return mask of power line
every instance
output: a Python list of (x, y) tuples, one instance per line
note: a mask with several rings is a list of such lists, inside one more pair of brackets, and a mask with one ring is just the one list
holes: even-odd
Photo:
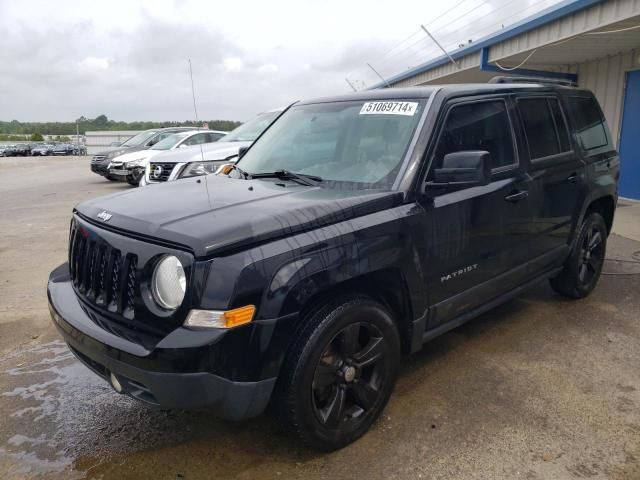
[[(483, 1), (464, 14), (439, 27), (433, 31), (434, 34), (440, 31), (444, 28), (456, 22), (472, 12), (483, 6), (488, 4)], [(426, 40), (426, 37), (422, 37), (389, 57), (389, 61), (391, 58), (398, 57), (402, 53), (412, 48), (416, 45)], [(442, 14), (439, 18), (441, 18), (447, 13), (451, 12), (456, 7), (468, 0), (463, 0)], [(496, 11), (498, 11), (517, 0), (510, 0), (497, 7)], [(384, 57), (378, 59), (375, 63), (380, 65), (380, 61), (384, 59)], [(444, 44), (445, 40), (440, 39), (440, 43)], [(427, 24), (429, 25), (433, 24), (435, 20)], [(448, 35), (442, 38), (447, 38), (450, 36)], [(421, 52), (424, 58), (424, 52)], [(436, 48), (433, 52), (437, 52)], [(387, 63), (386, 58), (384, 63)], [(455, 34), (458, 32), (451, 32)]]
[(447, 10), (437, 17), (429, 22), (430, 23), (425, 24), (426, 27), (430, 26), (438, 20), (450, 12), (454, 10), (462, 4), (469, 0), (462, 0), (454, 5), (454, 6)]
[[(499, 20), (491, 23), (486, 26), (479, 29), (466, 34), (465, 35), (470, 38), (474, 37), (483, 36), (487, 33), (486, 32), (496, 31), (498, 25), (504, 25), (504, 21), (513, 18), (513, 15), (508, 15), (503, 17)], [(519, 12), (522, 13), (542, 3), (546, 3), (551, 0), (540, 0), (535, 2)], [(501, 7), (505, 7), (517, 0), (510, 0)], [(508, 24), (510, 25), (520, 20), (516, 20)], [(453, 44), (448, 44), (448, 46), (453, 45)]]
[[(423, 31), (418, 30), (407, 37), (373, 61), (379, 71), (384, 73), (385, 78), (389, 76), (410, 67), (409, 64), (423, 63), (433, 58), (438, 51), (437, 47), (432, 49), (430, 45), (424, 45), (420, 48), (415, 47), (428, 41), (428, 37), (422, 36), (408, 45), (404, 45)], [(462, 38), (472, 38), (477, 37), (487, 31), (495, 31), (500, 25), (504, 25), (504, 21), (516, 17), (517, 19), (508, 24), (512, 24), (522, 19), (522, 13), (551, 0), (539, 0), (513, 14), (503, 16), (500, 20), (492, 22), (467, 34), (462, 31), (451, 31), (438, 38), (439, 43), (444, 47), (445, 51), (455, 50), (460, 44)], [(452, 19), (432, 30), (434, 34), (441, 32), (450, 26), (458, 22), (484, 6), (491, 6), (488, 2), (483, 1), (473, 6), (462, 14)], [(469, 0), (461, 0), (425, 25), (431, 26), (458, 8)], [(509, 0), (493, 8), (492, 16), (505, 10), (517, 0)], [(365, 71), (364, 66), (352, 72), (361, 74)], [(452, 40), (455, 35), (457, 40)], [(417, 60), (412, 63), (411, 59)], [(390, 74), (385, 73), (391, 70)], [(486, 18), (490, 18), (487, 14)]]

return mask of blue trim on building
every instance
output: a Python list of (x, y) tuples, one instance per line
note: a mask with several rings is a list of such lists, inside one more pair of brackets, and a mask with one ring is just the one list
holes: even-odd
[[(477, 52), (503, 41), (514, 37), (566, 16), (603, 2), (607, 0), (565, 0), (534, 15), (514, 24), (508, 28), (490, 35), (467, 46), (451, 52), (452, 59), (458, 59)], [(432, 60), (407, 71), (387, 79), (390, 85), (451, 62), (445, 54)], [(370, 88), (373, 89), (383, 87), (385, 83), (379, 83)]]
[(497, 72), (507, 75), (517, 75), (547, 78), (555, 78), (564, 80), (568, 80), (576, 84), (578, 80), (578, 74), (557, 72), (519, 68), (506, 71), (494, 65), (490, 64), (488, 60), (489, 54), (489, 47), (485, 47), (481, 49), (480, 70), (482, 71)]

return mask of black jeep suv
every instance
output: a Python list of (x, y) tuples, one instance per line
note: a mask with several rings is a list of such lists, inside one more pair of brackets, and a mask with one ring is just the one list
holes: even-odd
[(284, 426), (308, 444), (323, 451), (342, 447), (362, 436), (380, 414), (391, 395), (402, 354), (418, 351), (425, 342), (502, 303), (536, 281), (549, 279), (555, 292), (573, 298), (586, 297), (595, 287), (601, 272), (617, 199), (619, 159), (598, 103), (589, 91), (548, 84), (492, 83), (376, 90), (294, 104), (223, 174), (184, 179), (149, 189), (116, 194), (84, 202), (73, 211), (68, 262), (52, 271), (47, 288), (53, 321), (76, 357), (119, 391), (149, 404), (173, 408), (209, 407), (214, 414), (235, 420), (259, 415), (270, 402)]

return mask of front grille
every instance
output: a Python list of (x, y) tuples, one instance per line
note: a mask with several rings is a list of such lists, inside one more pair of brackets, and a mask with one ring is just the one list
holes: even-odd
[(124, 253), (97, 239), (92, 240), (83, 228), (77, 228), (74, 223), (71, 233), (69, 255), (70, 274), (77, 292), (92, 304), (104, 308), (129, 320), (134, 320), (134, 303), (137, 287), (136, 271), (138, 258), (135, 254)]
[(163, 182), (168, 180), (172, 172), (175, 167), (175, 163), (151, 163), (149, 177), (151, 181)]
[(96, 155), (91, 159), (92, 163), (100, 163), (107, 157), (104, 155)]

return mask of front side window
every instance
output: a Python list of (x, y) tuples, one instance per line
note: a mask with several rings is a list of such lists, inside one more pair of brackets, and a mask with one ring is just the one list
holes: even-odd
[(582, 146), (585, 150), (589, 150), (604, 146), (608, 143), (603, 119), (600, 111), (594, 99), (589, 97), (569, 97), (569, 103), (576, 128), (576, 132)]
[(173, 133), (175, 134), (170, 134), (165, 138), (161, 140), (151, 147), (152, 150), (168, 150), (174, 147), (188, 135), (187, 133)]
[(196, 134), (187, 139), (183, 144), (189, 146), (203, 144), (207, 142), (207, 140), (206, 133), (199, 133), (201, 134)]
[(496, 169), (516, 164), (512, 132), (504, 100), (492, 100), (479, 102), (466, 103), (453, 106), (448, 113), (435, 152), (435, 168), (439, 168), (445, 155), (450, 153), (475, 150), (488, 151), (491, 156), (491, 168)]
[(241, 125), (225, 136), (224, 141), (228, 142), (247, 141), (251, 142), (255, 140), (273, 121), (280, 113), (278, 110), (273, 112), (265, 112), (250, 120)]
[(218, 141), (220, 139), (226, 135), (223, 133), (208, 133), (207, 136), (207, 142), (209, 142), (209, 143)]
[(400, 170), (405, 154), (425, 106), (425, 99), (408, 101), (357, 101), (324, 103), (294, 106), (276, 121), (242, 158), (238, 164), (241, 169), (251, 174), (266, 173), (284, 169), (292, 172), (318, 176), (324, 180), (323, 184), (332, 183), (335, 187), (388, 189), (392, 186)]
[(143, 145), (148, 140), (157, 133), (154, 129), (153, 131), (147, 131), (139, 133), (125, 141), (119, 146), (126, 147), (135, 147)]
[(535, 98), (520, 98), (517, 102), (529, 148), (530, 158), (533, 160), (569, 151), (569, 145), (567, 129), (557, 99), (544, 97)]

